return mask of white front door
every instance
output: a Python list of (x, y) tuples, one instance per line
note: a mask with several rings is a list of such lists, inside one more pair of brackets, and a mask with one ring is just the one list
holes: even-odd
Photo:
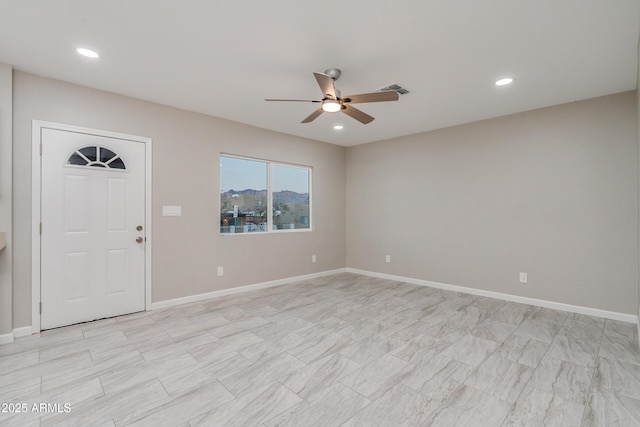
[(145, 150), (144, 143), (76, 132), (42, 128), (41, 181), (41, 330), (145, 310)]

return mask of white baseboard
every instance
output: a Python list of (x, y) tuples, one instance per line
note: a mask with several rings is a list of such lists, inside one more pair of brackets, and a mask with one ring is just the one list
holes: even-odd
[(4, 334), (0, 335), (0, 345), (14, 342), (14, 334), (12, 333), (7, 333), (9, 334)]
[(14, 342), (15, 338), (17, 338), (31, 335), (32, 331), (31, 325), (26, 327), (16, 328), (10, 333), (0, 335), (0, 345)]
[(17, 328), (13, 330), (13, 334), (15, 338), (18, 338), (31, 335), (32, 333), (32, 328), (31, 326), (27, 326), (25, 327)]
[(155, 310), (179, 305), (189, 303), (201, 301), (223, 296), (246, 292), (261, 289), (288, 284), (305, 280), (346, 272), (345, 268), (333, 270), (276, 280), (226, 289), (205, 293), (152, 303), (151, 310)]
[(507, 301), (520, 303), (554, 309), (569, 312), (625, 322), (630, 323), (638, 323), (640, 332), (640, 322), (637, 316), (630, 314), (621, 313), (586, 307), (578, 306), (556, 302), (489, 291), (461, 286), (447, 284), (412, 278), (368, 271), (349, 268), (345, 268), (346, 272), (408, 283), (457, 292), (488, 297)]

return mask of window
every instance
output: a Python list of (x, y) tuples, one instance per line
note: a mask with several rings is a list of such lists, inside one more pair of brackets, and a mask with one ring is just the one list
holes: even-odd
[(293, 167), (280, 165), (271, 165), (271, 190), (273, 209), (273, 229), (306, 229), (310, 227), (309, 220), (310, 211), (309, 194), (309, 176), (310, 172), (308, 168)]
[(221, 155), (220, 160), (220, 234), (231, 234), (265, 232), (276, 232), (282, 230), (302, 230), (311, 228), (310, 190), (311, 186), (311, 167), (288, 165), (265, 161)]
[(77, 150), (67, 159), (67, 165), (84, 166), (117, 169), (126, 169), (124, 162), (116, 153), (106, 148), (98, 146), (87, 146)]

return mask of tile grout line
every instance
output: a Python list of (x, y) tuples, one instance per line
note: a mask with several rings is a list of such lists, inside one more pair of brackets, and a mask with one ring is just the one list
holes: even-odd
[(597, 351), (590, 384), (589, 389), (586, 395), (585, 400), (585, 406), (583, 411), (583, 415), (581, 421), (581, 426), (584, 426), (588, 410), (594, 382), (595, 382), (595, 378), (597, 374), (597, 370), (599, 363), (599, 354), (602, 343), (606, 329), (607, 324), (608, 320), (605, 320), (598, 345), (598, 351)]
[[(538, 369), (542, 362), (549, 352), (556, 338), (557, 337), (567, 321), (569, 316), (567, 315), (563, 321), (558, 331), (554, 336), (553, 340), (549, 344), (545, 352), (540, 359), (537, 364), (531, 376), (521, 391), (513, 405), (512, 411), (510, 413), (515, 409), (515, 405), (517, 401), (520, 397), (531, 380), (537, 369)], [(545, 412), (545, 420), (547, 414)]]
[[(525, 319), (523, 319), (516, 327), (512, 332), (508, 334), (502, 342), (497, 346), (495, 350), (488, 354), (478, 366), (474, 368), (464, 380), (461, 385), (449, 394), (447, 398), (456, 391), (464, 386), (466, 382), (470, 377), (476, 373), (482, 364), (483, 364), (492, 356), (503, 346), (507, 339), (511, 337), (520, 326)], [(509, 410), (500, 424), (503, 425), (515, 406), (515, 401), (511, 405), (510, 410)], [(494, 396), (492, 396), (499, 400), (503, 400)], [(477, 390), (483, 393), (487, 393), (483, 391)], [(508, 404), (509, 402), (504, 401)], [(517, 363), (519, 362), (514, 362)], [(517, 397), (516, 400), (517, 402)]]
[[(540, 359), (535, 367), (533, 367), (533, 371), (531, 375), (524, 385), (522, 389), (511, 405), (511, 408), (502, 421), (501, 425), (504, 425), (509, 416), (515, 408), (516, 403), (533, 377), (533, 375), (540, 364), (542, 360), (546, 355), (551, 347), (553, 340), (549, 344), (543, 355)], [(477, 370), (485, 361), (499, 350), (509, 338), (515, 334), (515, 332), (522, 324), (528, 318), (523, 318), (516, 328), (504, 339), (501, 345), (488, 356), (483, 361), (470, 375), (470, 376), (477, 371)], [(561, 325), (559, 331), (566, 321), (568, 317), (567, 315), (563, 321)], [(524, 337), (531, 341), (538, 341), (528, 337)], [(534, 313), (538, 312), (542, 308), (537, 308)], [(554, 341), (557, 334), (557, 332), (554, 336)], [(517, 364), (523, 365), (516, 361)], [(469, 378), (467, 377), (465, 381)], [(510, 402), (504, 401), (508, 403)]]

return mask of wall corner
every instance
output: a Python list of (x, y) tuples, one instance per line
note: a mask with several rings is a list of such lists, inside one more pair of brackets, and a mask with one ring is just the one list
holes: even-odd
[(0, 336), (13, 335), (13, 286), (12, 263), (12, 180), (13, 175), (12, 171), (13, 99), (13, 68), (7, 64), (0, 63), (0, 232), (5, 232), (5, 247), (0, 250)]

